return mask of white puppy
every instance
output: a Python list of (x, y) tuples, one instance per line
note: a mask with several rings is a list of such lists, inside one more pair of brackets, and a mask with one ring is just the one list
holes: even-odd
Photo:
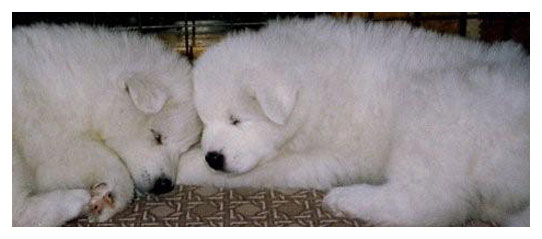
[(201, 125), (193, 105), (190, 67), (188, 62), (167, 49), (157, 40), (132, 33), (108, 31), (104, 28), (93, 28), (77, 25), (61, 26), (36, 25), (14, 29), (12, 42), (13, 98), (13, 169), (12, 222), (14, 226), (52, 226), (59, 225), (89, 210), (92, 220), (104, 221), (126, 206), (134, 196), (134, 185), (141, 192), (165, 193), (172, 189), (180, 154), (184, 152), (197, 141), (201, 132)]
[(259, 32), (245, 32), (233, 35), (209, 49), (196, 63), (194, 71), (195, 99), (196, 108), (204, 124), (202, 149), (188, 152), (180, 161), (178, 183), (231, 186), (307, 187), (330, 190), (323, 202), (331, 210), (385, 225), (447, 225), (464, 222), (468, 217), (497, 221), (509, 225), (529, 225), (529, 59), (519, 46), (509, 43), (490, 45), (451, 36), (445, 36), (401, 24), (366, 23), (362, 21), (343, 22), (324, 17), (313, 20), (287, 20), (271, 24)]

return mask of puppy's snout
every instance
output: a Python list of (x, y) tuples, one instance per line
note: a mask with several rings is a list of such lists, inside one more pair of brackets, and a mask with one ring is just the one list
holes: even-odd
[(225, 158), (223, 154), (220, 153), (215, 151), (211, 151), (206, 154), (205, 159), (208, 165), (213, 169), (219, 171), (224, 171)]
[(153, 189), (152, 188), (151, 193), (156, 194), (163, 194), (169, 192), (173, 190), (174, 186), (172, 182), (169, 178), (162, 176), (155, 181)]

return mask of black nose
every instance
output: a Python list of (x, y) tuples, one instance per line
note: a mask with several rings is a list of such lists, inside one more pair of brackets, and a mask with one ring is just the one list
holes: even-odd
[(211, 151), (206, 154), (205, 159), (208, 164), (212, 169), (220, 171), (224, 171), (224, 155), (215, 151)]
[(174, 186), (171, 180), (165, 177), (160, 177), (155, 181), (153, 189), (152, 188), (151, 193), (156, 194), (163, 194), (169, 192), (173, 190)]

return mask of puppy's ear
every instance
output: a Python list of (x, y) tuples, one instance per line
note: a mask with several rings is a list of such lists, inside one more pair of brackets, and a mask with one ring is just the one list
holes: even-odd
[(284, 125), (289, 117), (294, 108), (297, 99), (297, 95), (298, 89), (288, 84), (273, 84), (266, 83), (255, 87), (255, 97), (264, 113), (270, 120), (280, 125)]
[(165, 103), (167, 99), (167, 95), (166, 90), (161, 87), (160, 86), (151, 75), (137, 73), (130, 76), (125, 82), (125, 89), (130, 95), (133, 102), (137, 108), (147, 114), (154, 114), (160, 111)]

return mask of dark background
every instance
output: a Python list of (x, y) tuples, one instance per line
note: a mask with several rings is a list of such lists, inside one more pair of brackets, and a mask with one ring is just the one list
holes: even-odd
[[(35, 24), (39, 22), (59, 24), (76, 23), (105, 26), (123, 30), (134, 30), (144, 33), (157, 34), (178, 51), (192, 59), (198, 56), (209, 45), (215, 42), (228, 32), (249, 28), (257, 29), (265, 25), (268, 20), (280, 18), (293, 17), (311, 18), (322, 14), (342, 18), (362, 17), (370, 21), (405, 21), (413, 25), (448, 34), (455, 34), (489, 42), (512, 40), (522, 44), (528, 53), (530, 46), (530, 13), (456, 13), (452, 12), (438, 13), (416, 12), (390, 12), (386, 13), (372, 12), (309, 13), (305, 12), (269, 13), (225, 13), (221, 12), (209, 13), (192, 12), (188, 13), (131, 13), (127, 12), (119, 13), (104, 12), (62, 13), (49, 12), (47, 13), (12, 13), (12, 27)], [(473, 24), (477, 33), (473, 36), (469, 36), (469, 32), (474, 28), (469, 24)]]

